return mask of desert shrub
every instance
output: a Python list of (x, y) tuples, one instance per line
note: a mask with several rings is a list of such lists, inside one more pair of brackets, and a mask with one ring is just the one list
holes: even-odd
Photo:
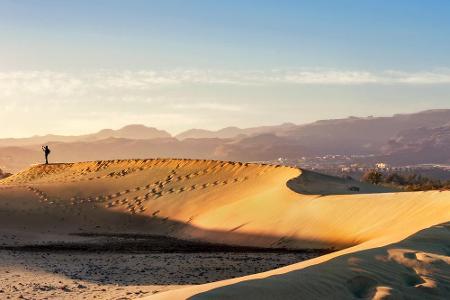
[(362, 179), (363, 181), (368, 182), (372, 184), (380, 184), (383, 180), (383, 174), (380, 172), (376, 170), (370, 170), (363, 174)]
[(393, 173), (388, 175), (387, 175), (384, 181), (384, 182), (389, 183), (396, 185), (404, 185), (406, 181), (404, 177), (401, 175), (397, 173)]
[(356, 186), (352, 186), (348, 188), (348, 190), (358, 192), (360, 191), (360, 188)]
[(450, 181), (444, 182), (440, 180), (436, 180), (423, 176), (415, 174), (406, 174), (404, 175), (396, 173), (392, 173), (385, 176), (384, 182), (385, 184), (402, 188), (408, 191), (415, 191), (438, 190), (450, 190)]

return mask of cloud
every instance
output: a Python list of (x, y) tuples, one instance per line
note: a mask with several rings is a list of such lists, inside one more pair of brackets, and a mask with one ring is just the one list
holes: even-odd
[[(284, 84), (297, 85), (361, 85), (366, 84), (393, 85), (397, 84), (408, 85), (450, 85), (450, 69), (445, 69), (417, 72), (409, 72), (394, 70), (375, 72), (356, 70), (336, 70), (322, 69), (300, 70), (221, 71), (213, 70), (179, 70), (159, 71), (153, 70), (131, 71), (96, 71), (81, 73), (76, 73), (45, 71), (32, 71), (0, 72), (0, 97), (6, 98), (19, 97), (25, 98), (29, 96), (39, 97), (78, 98), (95, 96), (106, 97), (111, 94), (115, 97), (126, 95), (131, 100), (135, 94), (148, 94), (153, 91), (165, 90), (176, 87), (197, 85), (220, 86), (218, 85), (251, 86), (280, 85)], [(208, 104), (212, 108), (213, 104)]]
[(199, 103), (175, 103), (169, 106), (172, 107), (170, 108), (185, 110), (185, 109), (194, 110), (206, 110), (217, 111), (234, 112), (238, 112), (243, 110), (242, 106), (227, 104), (218, 103), (212, 102), (201, 102)]
[(52, 94), (52, 95), (71, 96), (78, 94), (85, 88), (85, 84), (80, 78), (64, 73), (45, 71), (20, 71), (16, 72), (0, 72), (0, 96), (9, 97), (19, 95), (29, 94), (38, 96)]
[(378, 72), (348, 70), (350, 71), (317, 69), (315, 70), (277, 70), (265, 72), (253, 72), (243, 76), (254, 83), (267, 84), (273, 83), (284, 84), (315, 85), (350, 85), (373, 84), (387, 85), (398, 84), (426, 85), (435, 84), (450, 84), (450, 69), (441, 69), (432, 71), (412, 72), (398, 71), (390, 70)]

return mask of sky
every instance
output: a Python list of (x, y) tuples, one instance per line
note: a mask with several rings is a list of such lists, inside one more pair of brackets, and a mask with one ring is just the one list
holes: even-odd
[(104, 128), (119, 128), (128, 124), (142, 124), (166, 130), (174, 134), (190, 128), (218, 129), (228, 126), (246, 127), (291, 122), (300, 124), (322, 119), (372, 115), (381, 116), (450, 107), (450, 1), (387, 0), (300, 1), (230, 0), (224, 1), (202, 0), (129, 0), (0, 0), (0, 118), (2, 126), (0, 137), (22, 137), (40, 134), (78, 134), (94, 132)]

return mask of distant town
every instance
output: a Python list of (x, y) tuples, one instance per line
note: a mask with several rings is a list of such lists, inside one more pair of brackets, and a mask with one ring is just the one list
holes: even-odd
[(442, 164), (435, 164), (431, 163), (427, 164), (405, 165), (392, 165), (386, 162), (377, 160), (380, 156), (372, 155), (348, 155), (330, 154), (330, 155), (307, 157), (301, 157), (297, 159), (289, 159), (281, 157), (276, 160), (264, 161), (267, 163), (277, 164), (289, 166), (293, 166), (335, 176), (344, 177), (351, 177), (360, 180), (365, 173), (372, 170), (376, 170), (385, 174), (391, 173), (408, 174), (415, 174), (437, 180), (450, 180), (450, 165)]

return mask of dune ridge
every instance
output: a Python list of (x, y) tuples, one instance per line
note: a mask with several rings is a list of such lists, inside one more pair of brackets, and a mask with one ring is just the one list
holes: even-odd
[[(45, 212), (55, 217), (47, 240), (64, 239), (68, 233), (77, 231), (106, 232), (154, 233), (185, 239), (244, 246), (299, 249), (333, 249), (339, 251), (273, 271), (163, 293), (151, 296), (160, 299), (209, 298), (273, 298), (277, 295), (295, 298), (327, 297), (317, 292), (322, 290), (321, 284), (328, 287), (329, 295), (351, 298), (381, 298), (398, 293), (406, 293), (413, 298), (427, 291), (431, 296), (440, 295), (449, 286), (433, 275), (447, 270), (449, 254), (441, 249), (448, 249), (448, 226), (432, 227), (450, 221), (450, 193), (441, 191), (397, 193), (374, 188), (366, 193), (353, 193), (347, 189), (355, 182), (338, 181), (328, 182), (326, 177), (313, 176), (315, 181), (323, 180), (322, 184), (300, 179), (307, 173), (295, 168), (259, 164), (203, 160), (171, 159), (152, 159), (148, 160), (120, 160), (34, 166), (27, 170), (0, 181), (0, 198), (27, 199), (26, 203), (19, 201), (9, 205), (8, 209), (34, 215)], [(380, 284), (383, 273), (404, 268), (406, 264), (420, 266), (404, 272), (406, 277), (418, 283), (402, 290), (399, 285), (386, 286)], [(425, 246), (421, 235), (428, 235), (427, 227), (441, 238), (432, 240), (438, 250)], [(324, 269), (331, 274), (328, 279), (306, 284), (305, 277), (319, 276)], [(376, 276), (370, 272), (393, 261), (402, 261), (397, 269), (387, 268)], [(27, 224), (18, 224), (10, 219), (4, 224), (20, 233)], [(35, 224), (42, 224), (42, 220), (36, 223), (30, 222), (28, 230), (45, 231)], [(396, 248), (404, 245), (416, 250), (406, 251)], [(343, 286), (341, 280), (345, 280), (344, 294), (336, 294)], [(74, 225), (80, 222), (81, 215), (84, 219), (81, 229)], [(421, 280), (412, 274), (418, 267)], [(389, 252), (385, 259), (373, 259)], [(402, 259), (402, 252), (419, 254), (408, 254)], [(63, 223), (57, 221), (61, 216), (65, 218)], [(336, 262), (343, 261), (338, 267), (333, 267)], [(271, 293), (264, 286), (273, 288)], [(333, 195), (338, 190), (340, 195)]]

